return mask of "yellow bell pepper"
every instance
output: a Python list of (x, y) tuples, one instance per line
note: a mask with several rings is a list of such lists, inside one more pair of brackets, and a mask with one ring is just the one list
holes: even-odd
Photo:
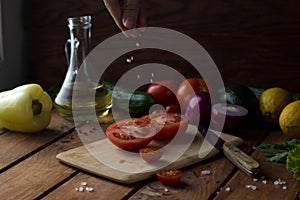
[(11, 90), (5, 91), (0, 93), (0, 127), (13, 131), (20, 132), (37, 132), (42, 130), (47, 127), (50, 123), (51, 119), (51, 112), (53, 104), (52, 100), (48, 94), (44, 91), (40, 85), (36, 84), (26, 84), (15, 88)]

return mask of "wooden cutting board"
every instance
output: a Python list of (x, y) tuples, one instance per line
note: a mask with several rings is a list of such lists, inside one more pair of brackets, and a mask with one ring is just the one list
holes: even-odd
[[(167, 154), (165, 157), (165, 151), (159, 161), (154, 163), (148, 163), (141, 159), (138, 153), (127, 154), (128, 152), (121, 150), (112, 144), (107, 138), (60, 153), (56, 156), (59, 161), (74, 167), (105, 178), (123, 183), (131, 183), (143, 180), (151, 177), (156, 174), (157, 171), (164, 169), (179, 169), (196, 163), (212, 157), (220, 153), (217, 149), (213, 148), (211, 144), (204, 140), (201, 134), (198, 132), (196, 127), (189, 125), (186, 134), (194, 134), (192, 142), (183, 153), (183, 154), (173, 161), (173, 157), (170, 159)], [(243, 141), (241, 138), (227, 134), (222, 133), (220, 137), (227, 142), (231, 142), (239, 146)], [(149, 143), (154, 146), (161, 146), (166, 144), (156, 141)], [(172, 152), (179, 152), (178, 150), (182, 149), (180, 145), (175, 144), (175, 148), (173, 148)]]

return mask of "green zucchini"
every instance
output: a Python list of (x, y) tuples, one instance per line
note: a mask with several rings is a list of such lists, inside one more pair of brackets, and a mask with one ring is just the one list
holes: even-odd
[[(133, 117), (139, 117), (148, 114), (150, 107), (155, 104), (155, 100), (152, 95), (142, 91), (134, 91), (133, 93), (128, 89), (120, 87), (115, 86), (113, 83), (103, 80), (102, 82), (111, 94), (113, 99), (113, 106), (114, 106), (122, 111), (127, 112)], [(129, 101), (129, 105), (128, 107), (128, 103)]]

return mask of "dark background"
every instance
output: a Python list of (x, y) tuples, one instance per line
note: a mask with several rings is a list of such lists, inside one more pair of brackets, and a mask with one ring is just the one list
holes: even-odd
[[(148, 26), (162, 27), (177, 30), (191, 37), (205, 48), (218, 66), (225, 83), (238, 83), (263, 87), (280, 86), (295, 92), (300, 92), (300, 72), (299, 68), (300, 58), (300, 1), (292, 0), (242, 0), (147, 0), (146, 8), (148, 19)], [(67, 65), (64, 50), (64, 45), (69, 36), (67, 25), (67, 18), (75, 16), (92, 15), (92, 42), (94, 46), (109, 37), (120, 32), (105, 8), (101, 0), (26, 0), (25, 27), (27, 34), (29, 77), (31, 81), (37, 82), (46, 88), (51, 87), (60, 87), (67, 71)], [(135, 63), (160, 62), (184, 69), (187, 77), (194, 75), (176, 56), (168, 56), (167, 61), (163, 53), (152, 52), (148, 53), (139, 52), (135, 57)], [(116, 73), (110, 73), (106, 78), (115, 78), (128, 68), (123, 58), (113, 63), (110, 69)]]

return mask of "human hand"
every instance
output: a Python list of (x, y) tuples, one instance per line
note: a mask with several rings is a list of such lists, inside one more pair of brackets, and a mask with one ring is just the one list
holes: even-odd
[(117, 25), (127, 38), (128, 37), (137, 37), (139, 33), (138, 32), (135, 28), (145, 27), (146, 25), (146, 17), (144, 13), (144, 11), (139, 1), (140, 0), (103, 0), (104, 4)]

